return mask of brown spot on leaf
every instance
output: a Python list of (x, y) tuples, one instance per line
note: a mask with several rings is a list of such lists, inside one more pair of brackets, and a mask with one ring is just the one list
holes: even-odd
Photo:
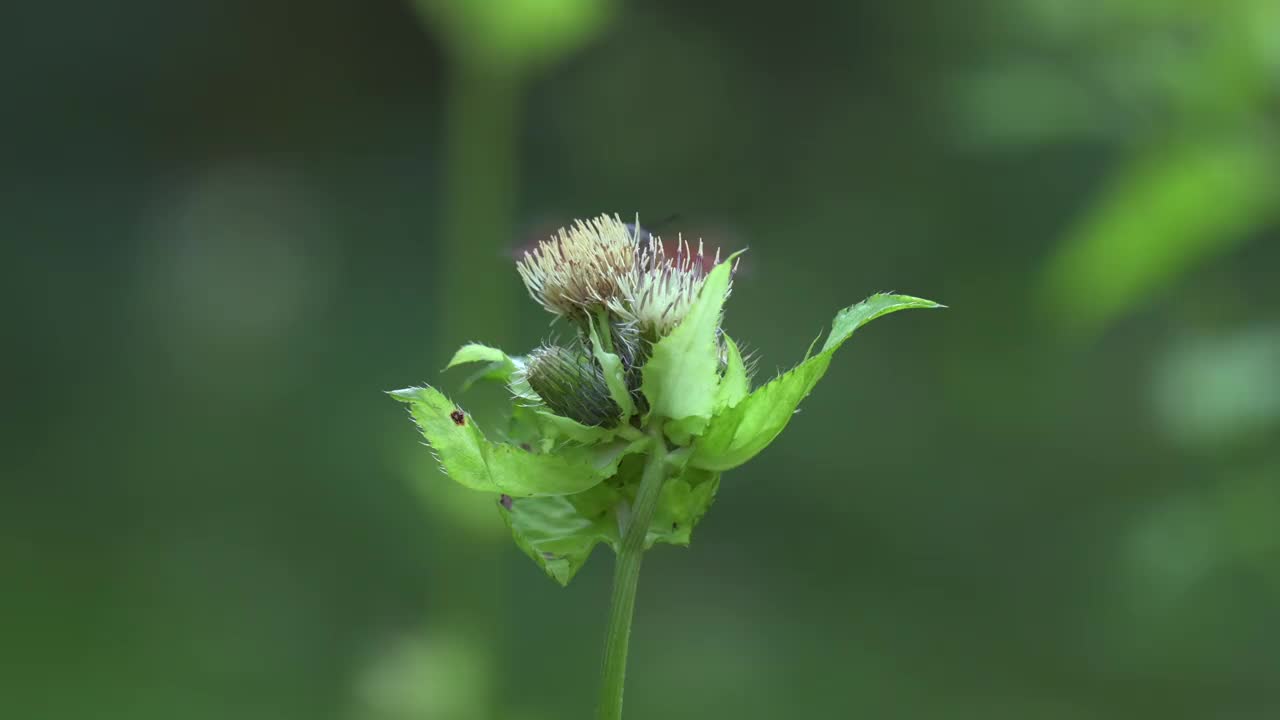
[(456, 425), (461, 426), (465, 425), (465, 414), (460, 409), (456, 409), (450, 413), (450, 418)]

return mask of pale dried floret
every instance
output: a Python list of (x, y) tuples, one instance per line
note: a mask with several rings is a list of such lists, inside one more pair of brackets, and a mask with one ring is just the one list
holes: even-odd
[[(691, 244), (681, 238), (677, 241), (675, 252), (669, 256), (660, 238), (651, 237), (647, 243), (642, 243), (638, 249), (637, 262), (638, 274), (631, 293), (610, 303), (609, 307), (626, 321), (635, 324), (644, 336), (658, 338), (665, 336), (682, 320), (697, 297), (707, 273), (703, 246), (700, 240), (695, 253)], [(713, 264), (719, 263), (719, 254), (717, 250)]]
[(531, 296), (549, 311), (565, 317), (578, 318), (590, 313), (593, 308), (609, 306), (619, 298), (630, 297), (634, 292), (637, 279), (637, 245), (636, 232), (617, 217), (603, 215), (592, 220), (578, 221), (570, 228), (561, 228), (555, 236), (541, 243), (518, 262), (517, 269)]
[[(640, 229), (638, 224), (625, 224), (616, 216), (603, 215), (592, 220), (580, 221), (540, 244), (517, 263), (518, 271), (532, 297), (548, 310), (558, 315), (580, 322), (602, 310), (607, 310), (610, 322), (633, 328), (640, 337), (652, 342), (670, 333), (685, 316), (700, 290), (708, 268), (701, 241), (695, 250), (691, 244), (681, 239), (676, 243), (674, 252), (669, 253), (661, 239)], [(719, 262), (718, 250), (714, 262)]]

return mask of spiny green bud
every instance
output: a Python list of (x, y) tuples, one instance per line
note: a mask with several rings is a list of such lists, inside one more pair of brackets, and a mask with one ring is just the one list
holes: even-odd
[(525, 372), (529, 385), (541, 398), (548, 408), (557, 414), (590, 426), (616, 427), (622, 415), (621, 409), (611, 398), (602, 370), (590, 356), (581, 351), (555, 346), (542, 346), (530, 354)]

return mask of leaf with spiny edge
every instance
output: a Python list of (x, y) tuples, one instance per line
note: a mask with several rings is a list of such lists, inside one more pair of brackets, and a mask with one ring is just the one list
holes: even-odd
[(601, 542), (612, 543), (617, 536), (616, 506), (621, 495), (606, 482), (580, 493), (566, 496), (528, 498), (524, 499), (502, 498), (499, 502), (500, 512), (516, 543), (545, 573), (562, 586), (567, 585), (585, 563), (595, 546)]
[(616, 463), (606, 463), (603, 468), (592, 462), (589, 454), (538, 454), (510, 445), (494, 443), (487, 439), (468, 415), (433, 387), (421, 387), (392, 391), (391, 396), (409, 405), (412, 415), (446, 473), (456, 482), (473, 489), (522, 497), (573, 494), (591, 488), (613, 473)]
[(642, 391), (649, 404), (648, 418), (657, 417), (667, 420), (664, 426), (669, 436), (679, 444), (686, 444), (690, 437), (701, 434), (714, 412), (719, 378), (719, 352), (717, 337), (723, 306), (728, 293), (733, 262), (737, 253), (712, 269), (704, 280), (697, 299), (691, 305), (687, 314), (670, 334), (655, 343), (650, 357), (643, 369)]
[[(633, 458), (621, 467), (616, 478), (575, 495), (501, 500), (499, 508), (516, 544), (549, 576), (561, 585), (567, 585), (585, 563), (596, 545), (603, 542), (616, 550), (621, 544), (618, 515), (620, 506), (632, 503), (643, 464), (641, 458)], [(659, 543), (688, 546), (693, 530), (712, 504), (719, 482), (719, 473), (690, 468), (666, 481), (645, 540), (646, 550)]]
[(492, 380), (506, 383), (515, 397), (528, 404), (541, 404), (542, 400), (530, 387), (524, 373), (527, 363), (526, 357), (509, 355), (500, 349), (477, 343), (469, 343), (458, 350), (445, 369), (450, 369), (459, 365), (485, 361), (488, 365), (467, 378), (463, 384), (463, 391), (479, 380)]
[(477, 362), (497, 363), (506, 366), (509, 373), (515, 371), (515, 366), (510, 357), (506, 352), (500, 349), (478, 343), (469, 343), (459, 348), (456, 352), (445, 369), (449, 369), (459, 365)]
[(715, 410), (718, 412), (736, 405), (750, 393), (750, 380), (748, 371), (740, 350), (730, 336), (726, 332), (723, 336), (726, 356), (726, 367), (720, 380), (716, 395)]
[(556, 414), (547, 409), (538, 409), (533, 410), (544, 436), (589, 445), (605, 442), (621, 437), (631, 439), (642, 437), (643, 433), (628, 424), (620, 424), (611, 428), (584, 424), (573, 419)]
[(928, 309), (945, 307), (932, 301), (903, 295), (877, 294), (860, 303), (841, 310), (833, 320), (831, 332), (821, 350), (792, 369), (757, 389), (744, 399), (715, 416), (703, 434), (694, 444), (691, 465), (713, 471), (727, 470), (745, 463), (770, 444), (786, 426), (800, 403), (812, 390), (825, 373), (835, 352), (859, 327), (883, 315), (906, 309)]
[(693, 530), (709, 509), (714, 500), (719, 487), (720, 473), (689, 467), (677, 477), (670, 479), (665, 483), (646, 538), (645, 547), (649, 548), (658, 543), (662, 543), (686, 547), (691, 543)]

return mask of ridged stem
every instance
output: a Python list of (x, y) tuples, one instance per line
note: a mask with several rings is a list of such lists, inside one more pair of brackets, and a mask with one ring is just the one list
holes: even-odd
[(616, 562), (610, 612), (605, 645), (601, 698), (597, 714), (598, 720), (620, 720), (622, 715), (623, 693), (630, 634), (638, 582), (645, 541), (667, 475), (666, 464), (667, 449), (660, 425), (655, 424), (650, 430), (651, 445), (647, 461), (630, 515), (623, 532)]

